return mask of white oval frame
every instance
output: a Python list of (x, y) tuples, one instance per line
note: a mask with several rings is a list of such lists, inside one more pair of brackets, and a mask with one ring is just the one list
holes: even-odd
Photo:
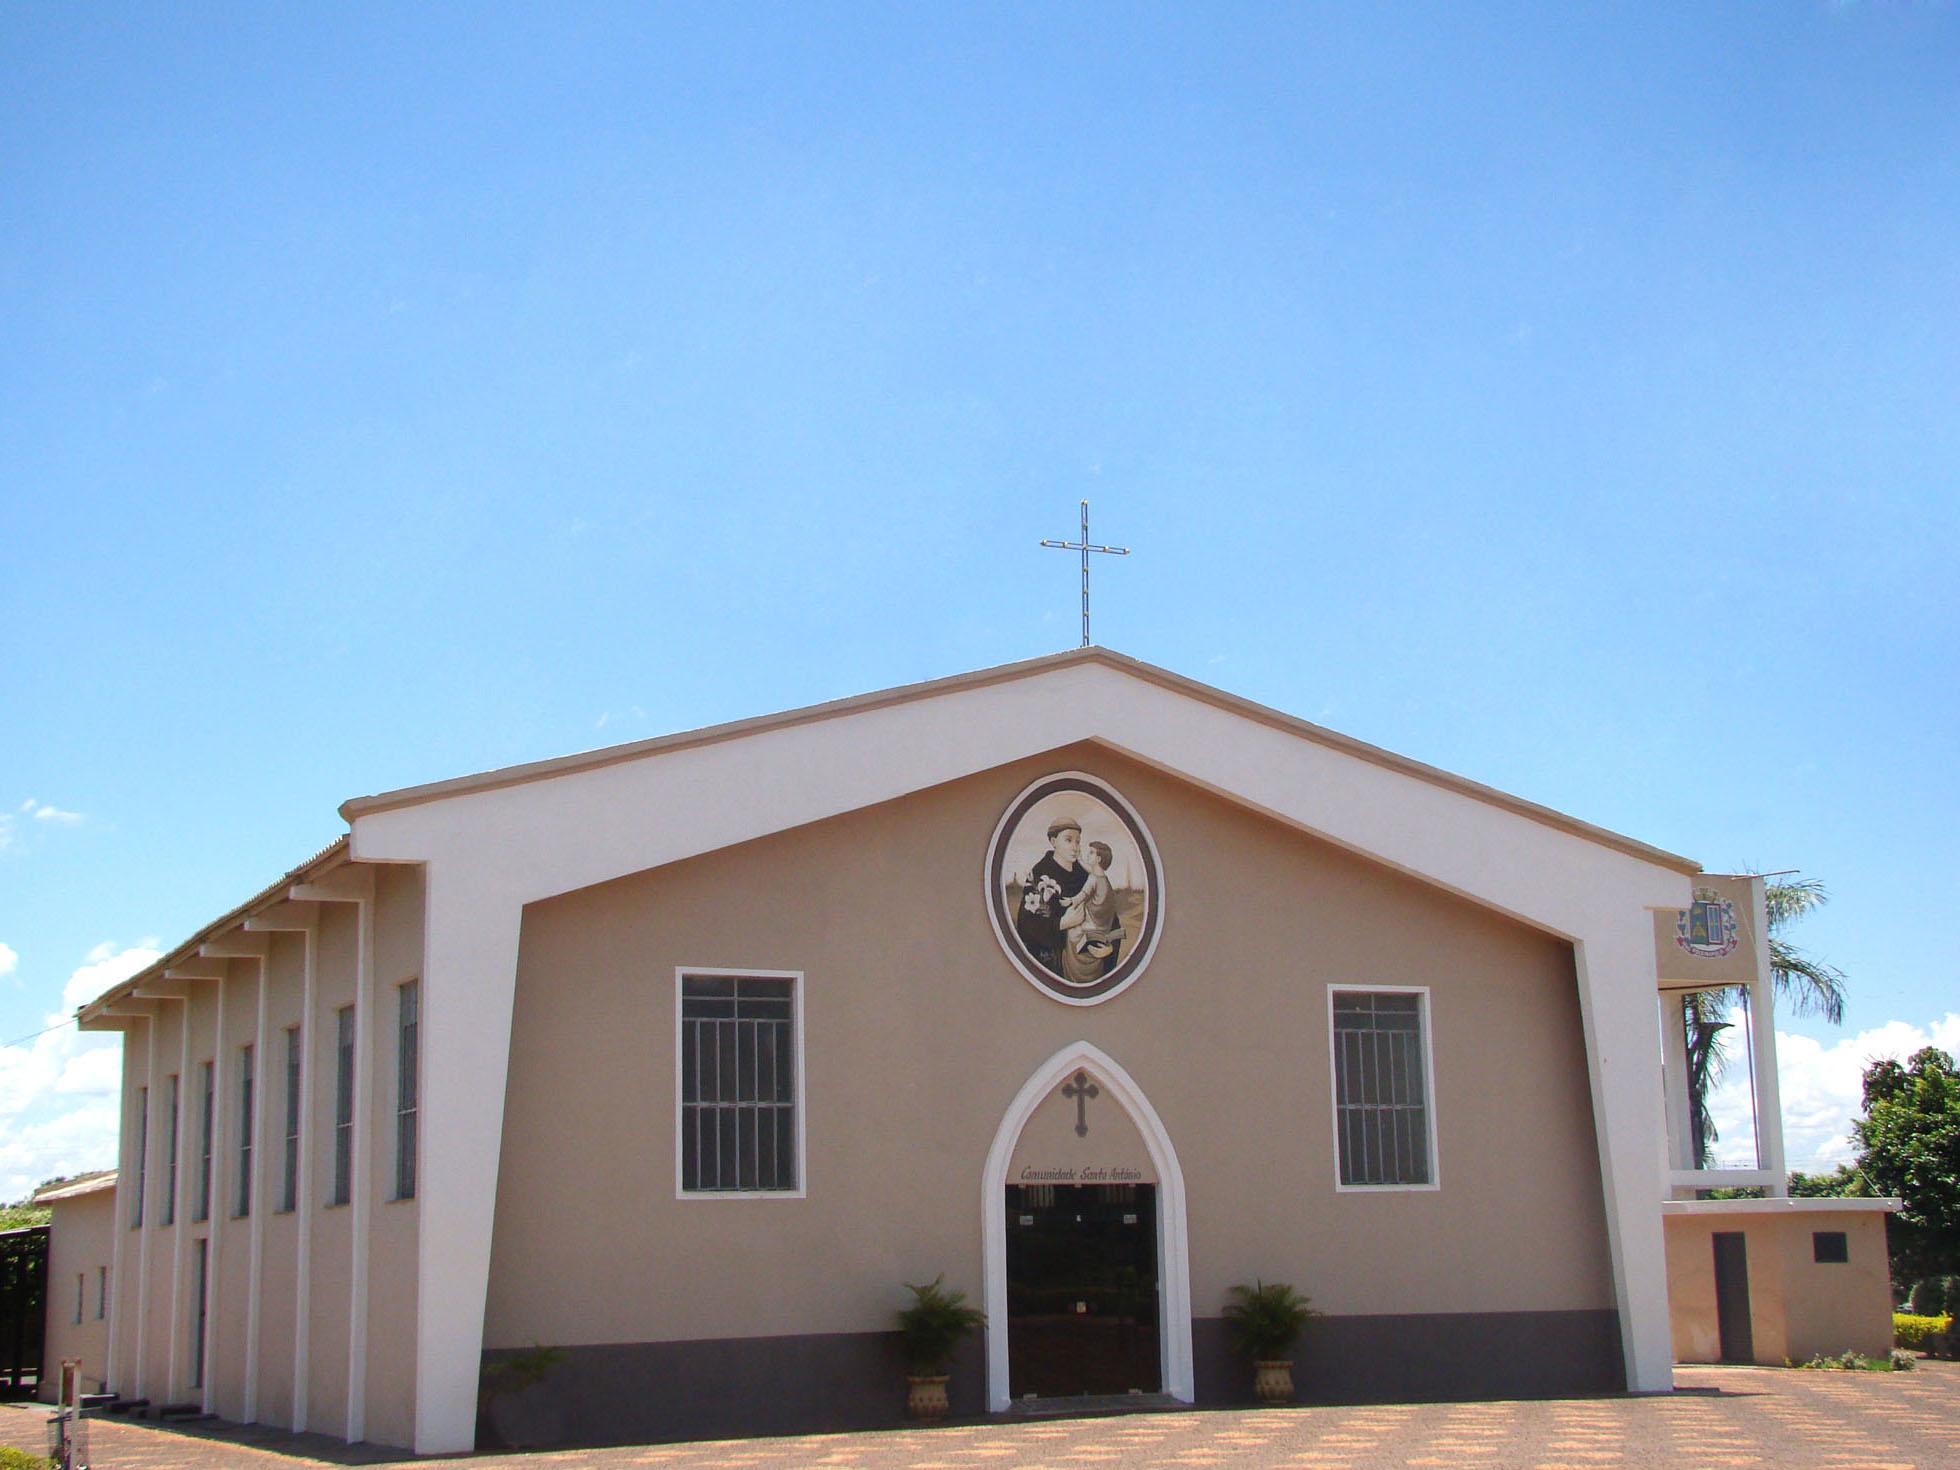
[[(1163, 862), (1151, 831), (1135, 807), (1104, 778), (1078, 769), (1048, 772), (1021, 789), (1004, 808), (983, 853), (982, 894), (990, 924), (1003, 951), (1025, 980), (1046, 998), (1068, 1005), (1082, 1007), (1106, 1003), (1131, 987), (1148, 967), (1165, 927), (1167, 882)], [(1093, 788), (1092, 794), (1124, 814), (1139, 833), (1156, 876), (1156, 891), (1147, 896), (1155, 911), (1146, 945), (1135, 957), (1135, 969), (1121, 983), (1097, 995), (1078, 997), (1059, 992), (1050, 986), (1062, 982), (1037, 974), (1020, 950), (1018, 938), (1003, 931), (993, 889), (994, 856), (1005, 835), (1008, 820), (1036, 788), (1061, 779), (1079, 780)]]

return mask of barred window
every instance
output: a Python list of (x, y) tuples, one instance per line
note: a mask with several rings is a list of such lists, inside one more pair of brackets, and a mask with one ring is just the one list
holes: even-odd
[(214, 1062), (208, 1060), (201, 1065), (200, 1139), (200, 1164), (193, 1220), (199, 1222), (207, 1220), (210, 1214), (214, 1134), (215, 1082)]
[(246, 1044), (240, 1050), (239, 1075), (239, 1137), (237, 1167), (235, 1217), (249, 1216), (251, 1208), (254, 1129), (254, 1047)]
[(167, 1118), (168, 1122), (167, 1147), (166, 1193), (163, 1203), (161, 1224), (168, 1226), (175, 1224), (179, 1151), (180, 1078), (176, 1073), (167, 1077)]
[(396, 1168), (395, 1199), (411, 1199), (416, 1195), (419, 1040), (419, 983), (412, 979), (398, 987), (396, 1138)]
[(336, 1011), (336, 1074), (333, 1175), (330, 1205), (344, 1205), (351, 1201), (354, 1120), (355, 1040), (355, 1007), (350, 1005)]
[(149, 1089), (145, 1086), (138, 1088), (135, 1160), (136, 1185), (134, 1193), (132, 1228), (141, 1227), (144, 1221), (149, 1123), (148, 1109)]
[(280, 1211), (289, 1213), (296, 1208), (300, 1133), (302, 1044), (300, 1027), (286, 1027), (284, 1148), (282, 1189)]
[(1421, 1186), (1433, 1183), (1424, 1036), (1424, 996), (1414, 992), (1336, 992), (1332, 997), (1335, 1101), (1340, 1183), (1345, 1186)]
[(680, 1082), (679, 1149), (681, 1191), (701, 1193), (780, 1193), (796, 1191), (800, 1177), (797, 1132), (796, 982), (790, 978), (685, 974), (681, 979), (679, 1058)]

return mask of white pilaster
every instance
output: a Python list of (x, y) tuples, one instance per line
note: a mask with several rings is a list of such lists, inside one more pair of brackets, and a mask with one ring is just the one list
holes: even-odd
[(418, 1208), (419, 1212), (415, 1451), (423, 1455), (472, 1449), (507, 1073), (521, 906), (514, 897), (431, 863), (427, 871), (419, 1039), (423, 1089), (419, 1098)]
[(1664, 1392), (1673, 1389), (1672, 1354), (1663, 1232), (1659, 1207), (1666, 1184), (1660, 1145), (1664, 1127), (1662, 1103), (1655, 1081), (1661, 1070), (1660, 1031), (1654, 1009), (1657, 975), (1650, 914), (1630, 906), (1596, 920), (1574, 942), (1609, 1243), (1628, 1387), (1632, 1392)]
[[(311, 1104), (314, 983), (316, 963), (318, 906), (289, 900), (244, 921), (247, 931), (267, 933), (300, 933), (303, 946), (299, 1032), (301, 1065), (298, 1117), (300, 1121), (294, 1195), (295, 1235), (295, 1315), (290, 1423), (295, 1432), (306, 1431), (309, 1361), (311, 1230), (314, 1205), (310, 1176), (313, 1114)], [(279, 1097), (284, 1098), (284, 1058), (282, 1054), (279, 1073)], [(270, 1162), (260, 1174), (261, 1184), (269, 1187)], [(259, 1137), (263, 1140), (270, 1135), (262, 1124)], [(264, 995), (261, 991), (261, 1017), (265, 1014)], [(268, 1064), (261, 1058), (262, 1078)], [(268, 1090), (261, 1084), (261, 1099)]]
[[(350, 865), (290, 890), (295, 901), (352, 903), (356, 910), (356, 935), (354, 1103), (350, 1189), (352, 1206), (348, 1339), (347, 1384), (342, 1435), (350, 1443), (364, 1439), (369, 1277), (369, 1233), (372, 1213), (371, 1156), (373, 927), (374, 879), (371, 867)], [(313, 958), (309, 951), (309, 977)]]
[(1774, 1022), (1774, 989), (1769, 945), (1765, 879), (1755, 875), (1748, 879), (1756, 944), (1757, 972), (1750, 989), (1751, 1046), (1759, 1167), (1775, 1176), (1766, 1189), (1771, 1197), (1786, 1196), (1789, 1188), (1780, 1102), (1780, 1084)]
[(1667, 1134), (1667, 1167), (1672, 1170), (1688, 1170), (1694, 1167), (1691, 1109), (1683, 992), (1671, 990), (1659, 994), (1659, 1008), (1665, 1070)]
[(266, 1210), (264, 1190), (265, 1158), (263, 1119), (266, 1105), (267, 963), (270, 941), (261, 934), (234, 934), (200, 947), (202, 956), (249, 960), (257, 966), (252, 1047), (254, 1084), (250, 1117), (241, 1121), (250, 1134), (251, 1176), (248, 1185), (248, 1253), (242, 1422), (257, 1423), (262, 1277)]

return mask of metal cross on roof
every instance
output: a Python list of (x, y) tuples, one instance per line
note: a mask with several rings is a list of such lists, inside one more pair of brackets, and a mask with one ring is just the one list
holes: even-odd
[(1082, 647), (1090, 647), (1090, 585), (1089, 556), (1091, 552), (1125, 556), (1130, 554), (1128, 548), (1091, 544), (1088, 539), (1089, 521), (1089, 502), (1085, 499), (1080, 502), (1081, 518), (1081, 540), (1077, 542), (1043, 539), (1039, 544), (1045, 548), (1075, 550), (1081, 552), (1081, 591)]

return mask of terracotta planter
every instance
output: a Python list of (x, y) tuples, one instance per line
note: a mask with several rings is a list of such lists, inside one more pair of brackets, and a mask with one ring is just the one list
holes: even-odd
[(912, 1418), (929, 1421), (943, 1418), (949, 1413), (950, 1405), (946, 1386), (950, 1375), (908, 1375), (909, 1390), (907, 1408)]
[(1255, 1362), (1255, 1392), (1260, 1401), (1273, 1404), (1291, 1402), (1295, 1395), (1291, 1360), (1260, 1360)]

